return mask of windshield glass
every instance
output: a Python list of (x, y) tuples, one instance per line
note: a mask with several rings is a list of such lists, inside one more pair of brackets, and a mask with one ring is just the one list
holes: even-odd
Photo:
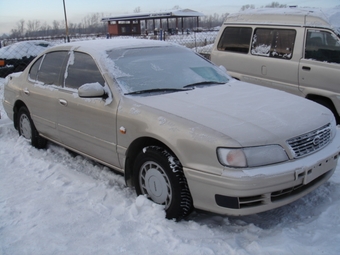
[(125, 93), (130, 93), (144, 91), (158, 90), (163, 89), (169, 91), (183, 90), (183, 87), (194, 84), (204, 84), (205, 82), (210, 85), (215, 83), (218, 84), (228, 82), (229, 78), (225, 72), (191, 51), (180, 47), (172, 46), (166, 47), (153, 47), (113, 50), (108, 53), (109, 58), (114, 61), (115, 65), (115, 77)]

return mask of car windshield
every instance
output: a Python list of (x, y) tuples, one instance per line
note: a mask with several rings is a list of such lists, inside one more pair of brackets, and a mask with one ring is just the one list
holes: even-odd
[(228, 82), (229, 78), (226, 72), (215, 66), (208, 61), (187, 49), (175, 46), (170, 46), (166, 47), (150, 47), (126, 49), (114, 50), (108, 52), (109, 58), (114, 61), (116, 70), (114, 72), (115, 77), (125, 94), (134, 94), (152, 92), (168, 92), (181, 91), (191, 89), (196, 86), (204, 86), (218, 84), (224, 84)]

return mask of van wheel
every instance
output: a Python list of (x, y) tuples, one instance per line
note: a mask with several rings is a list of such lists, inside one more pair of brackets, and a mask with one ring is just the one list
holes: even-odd
[(334, 105), (326, 100), (319, 98), (315, 98), (313, 101), (320, 104), (321, 105), (325, 106), (327, 108), (332, 111), (333, 114), (336, 120), (336, 124), (340, 124), (340, 117), (335, 108)]
[(166, 218), (179, 220), (189, 214), (193, 208), (192, 198), (179, 160), (166, 150), (155, 146), (145, 147), (138, 155), (134, 165), (134, 170), (135, 186), (137, 195), (145, 195), (154, 202), (165, 206)]
[(35, 127), (28, 110), (26, 107), (21, 107), (18, 113), (18, 129), (19, 135), (24, 137), (26, 139), (31, 141), (32, 146), (33, 146), (39, 149), (44, 148), (46, 147), (47, 141), (45, 138), (41, 137)]

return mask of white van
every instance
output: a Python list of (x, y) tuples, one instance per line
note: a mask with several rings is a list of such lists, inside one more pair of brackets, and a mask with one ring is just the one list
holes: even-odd
[(244, 81), (282, 90), (313, 100), (331, 109), (336, 117), (339, 124), (340, 122), (340, 13), (340, 6), (333, 9), (325, 10), (306, 8), (268, 8), (249, 10), (229, 15), (221, 27), (211, 52), (211, 61), (218, 65), (223, 65), (232, 77)]

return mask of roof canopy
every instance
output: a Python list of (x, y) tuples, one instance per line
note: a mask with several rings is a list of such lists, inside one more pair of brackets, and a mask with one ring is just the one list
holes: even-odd
[(143, 20), (152, 19), (167, 18), (171, 18), (192, 17), (197, 17), (206, 16), (202, 13), (198, 12), (188, 9), (183, 9), (179, 10), (172, 10), (159, 12), (151, 13), (136, 13), (133, 15), (125, 15), (110, 17), (106, 17), (101, 19), (101, 21), (105, 22), (112, 21), (135, 20)]

